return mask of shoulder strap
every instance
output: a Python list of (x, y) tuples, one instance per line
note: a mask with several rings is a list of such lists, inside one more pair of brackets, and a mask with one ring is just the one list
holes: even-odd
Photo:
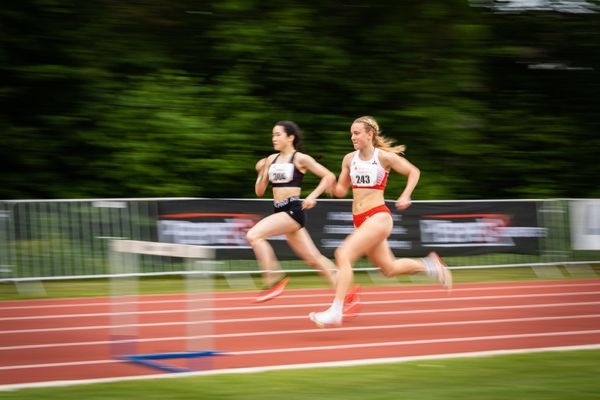
[(375, 147), (373, 154), (373, 155), (372, 159), (379, 164), (380, 164), (379, 157), (379, 148)]

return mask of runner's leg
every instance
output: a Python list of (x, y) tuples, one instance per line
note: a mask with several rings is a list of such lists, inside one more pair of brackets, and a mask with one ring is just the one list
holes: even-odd
[(335, 272), (336, 268), (334, 263), (328, 258), (321, 254), (306, 229), (304, 228), (286, 234), (289, 244), (293, 251), (309, 265), (319, 271), (322, 276), (326, 279), (331, 286), (335, 286)]
[(346, 238), (342, 244), (336, 251), (336, 264), (338, 268), (338, 273), (336, 285), (336, 293), (334, 301), (329, 309), (320, 313), (311, 313), (309, 316), (317, 325), (322, 327), (328, 325), (340, 325), (342, 318), (344, 300), (349, 288), (352, 284), (353, 276), (352, 264), (362, 256), (366, 254), (374, 247), (389, 236), (393, 225), (391, 215), (387, 213), (377, 213), (365, 221), (359, 228)]
[(272, 247), (268, 242), (267, 238), (279, 235), (291, 233), (299, 229), (300, 225), (284, 212), (278, 212), (270, 215), (264, 218), (251, 228), (246, 235), (246, 239), (252, 247), (260, 267), (263, 271), (263, 281), (266, 287), (270, 287), (281, 278), (282, 274), (276, 257)]

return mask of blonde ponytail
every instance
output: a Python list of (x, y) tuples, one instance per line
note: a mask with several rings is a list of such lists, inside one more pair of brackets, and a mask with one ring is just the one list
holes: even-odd
[(379, 126), (377, 122), (373, 117), (369, 116), (363, 116), (356, 119), (353, 123), (363, 123), (368, 132), (369, 130), (373, 132), (373, 143), (374, 147), (382, 149), (382, 150), (398, 154), (404, 154), (406, 146), (402, 145), (394, 145), (393, 140), (380, 135), (380, 130)]

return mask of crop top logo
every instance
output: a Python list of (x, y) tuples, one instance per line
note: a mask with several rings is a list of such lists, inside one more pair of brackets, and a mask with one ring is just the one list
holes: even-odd
[(278, 184), (279, 183), (287, 183), (291, 182), (293, 178), (294, 168), (294, 163), (275, 163), (270, 166), (269, 171), (269, 178), (270, 182)]

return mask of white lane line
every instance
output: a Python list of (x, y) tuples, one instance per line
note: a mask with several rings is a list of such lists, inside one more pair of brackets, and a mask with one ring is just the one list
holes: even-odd
[[(35, 364), (15, 365), (9, 366), (0, 366), (0, 370), (16, 370), (20, 369), (41, 368), (51, 368), (64, 367), (75, 366), (94, 365), (103, 364), (118, 363), (122, 363), (125, 361), (113, 359), (115, 360), (90, 360), (86, 361), (66, 362), (51, 363)], [(0, 388), (2, 388), (1, 384)]]
[[(282, 320), (288, 320), (307, 319), (306, 315), (291, 315), (289, 316), (245, 318), (223, 319), (214, 319), (197, 322), (191, 321), (132, 324), (81, 326), (52, 328), (30, 329), (24, 329), (0, 331), (0, 334), (13, 334), (36, 333), (90, 330), (97, 330), (140, 327), (154, 327), (204, 324), (249, 323)], [(434, 313), (470, 312), (477, 311), (488, 311), (518, 309), (575, 307), (581, 306), (600, 305), (600, 301), (596, 302), (582, 302), (560, 303), (532, 304), (522, 304), (507, 306), (462, 307), (458, 308), (419, 309), (375, 312), (359, 312), (361, 317), (367, 316), (398, 315)]]
[[(183, 298), (164, 300), (149, 300), (133, 301), (113, 302), (109, 300), (112, 298), (105, 298), (109, 301), (102, 302), (34, 305), (12, 306), (0, 307), (0, 311), (9, 310), (51, 309), (62, 308), (88, 307), (118, 305), (141, 304), (161, 304), (184, 303), (187, 301), (184, 293), (176, 295)], [(600, 286), (600, 282), (593, 282), (589, 283), (544, 285), (517, 285), (499, 286), (487, 288), (477, 287), (460, 288), (460, 287), (453, 289), (453, 293), (487, 290), (498, 290), (527, 289), (531, 288), (535, 289), (546, 288), (566, 288), (590, 286)], [(402, 286), (400, 290), (368, 291), (369, 287), (365, 287), (366, 290), (360, 291), (361, 295), (417, 294), (434, 293), (446, 293), (445, 289), (404, 290), (407, 288)], [(320, 296), (331, 298), (331, 291), (324, 291), (323, 293), (303, 294), (290, 294), (291, 290), (286, 292), (286, 294), (282, 299), (308, 298), (320, 297)], [(226, 297), (213, 296), (210, 301), (220, 302), (221, 301), (252, 301), (256, 296), (253, 294), (248, 296)], [(141, 295), (136, 297), (146, 297), (155, 295)], [(123, 297), (133, 297), (131, 296), (120, 296)]]
[[(600, 334), (600, 330), (583, 330), (579, 331), (566, 331), (554, 332), (515, 334), (484, 336), (434, 339), (405, 341), (364, 343), (357, 344), (335, 345), (288, 348), (283, 348), (230, 352), (224, 354), (231, 356), (238, 355), (271, 354), (291, 352), (334, 350), (356, 348), (383, 347), (411, 345), (479, 341), (494, 340), (519, 339), (526, 338), (571, 336), (595, 334)], [(121, 363), (124, 361), (116, 360), (89, 360), (87, 361), (81, 361), (54, 363), (34, 364), (26, 364), (6, 366), (1, 366), (0, 370), (8, 370), (64, 367), (113, 363)], [(573, 346), (561, 346), (557, 347), (571, 350), (588, 349), (596, 349), (600, 348), (600, 343), (593, 343), (593, 344)], [(168, 376), (181, 377), (200, 374), (208, 374), (219, 373), (219, 370), (196, 373), (164, 374)], [(162, 375), (147, 375), (145, 378), (157, 377), (164, 376)], [(0, 386), (0, 390), (8, 390), (5, 386)], [(354, 361), (343, 361), (341, 365)], [(549, 349), (555, 347), (547, 347), (541, 349)], [(228, 370), (221, 370), (223, 374)], [(512, 350), (500, 350), (503, 352)], [(357, 363), (364, 360), (356, 360)], [(522, 351), (522, 349), (518, 349), (515, 351)], [(444, 355), (434, 355), (433, 357)], [(276, 367), (281, 368), (286, 365)]]
[[(160, 342), (195, 339), (216, 339), (267, 336), (313, 333), (323, 331), (319, 328), (311, 328), (309, 329), (303, 329), (272, 331), (263, 331), (236, 333), (202, 335), (147, 338), (139, 338), (124, 340), (116, 340), (112, 341), (108, 340), (81, 342), (68, 342), (9, 346), (0, 347), (0, 351), (26, 350), (48, 348), (56, 348), (118, 344), (133, 343)], [(338, 332), (344, 331), (348, 332), (378, 330), (430, 327), (455, 326), (486, 324), (518, 323), (538, 321), (555, 321), (581, 319), (593, 319), (600, 318), (600, 314), (589, 314), (585, 315), (575, 315), (544, 317), (537, 317), (494, 319), (469, 320), (429, 323), (420, 323), (398, 324), (387, 325), (339, 327), (331, 330)]]
[[(125, 315), (167, 314), (178, 313), (184, 313), (194, 311), (236, 311), (286, 309), (303, 308), (313, 308), (326, 307), (330, 305), (329, 303), (306, 303), (304, 304), (271, 305), (232, 307), (216, 307), (193, 309), (158, 310), (152, 311), (139, 311), (119, 312), (115, 313), (109, 312), (81, 314), (40, 315), (34, 316), (10, 317), (0, 318), (1, 321), (39, 320), (67, 318), (97, 317), (102, 316)], [(432, 298), (414, 299), (381, 300), (373, 301), (363, 301), (362, 304), (395, 304), (439, 302), (458, 301), (488, 300), (505, 299), (524, 298), (576, 296), (589, 295), (600, 295), (599, 291), (592, 291), (590, 292), (563, 292), (531, 294), (506, 295), (488, 296), (456, 297), (448, 296)]]
[(463, 337), (434, 339), (386, 342), (364, 343), (341, 345), (333, 345), (291, 348), (273, 349), (228, 352), (227, 355), (246, 355), (267, 354), (306, 351), (316, 351), (364, 348), (415, 345), (472, 341), (498, 340), (531, 338), (561, 336), (595, 334), (600, 334), (600, 330), (583, 330), (581, 331), (571, 331), (549, 332), (538, 333), (516, 334), (498, 335), (471, 337)]

